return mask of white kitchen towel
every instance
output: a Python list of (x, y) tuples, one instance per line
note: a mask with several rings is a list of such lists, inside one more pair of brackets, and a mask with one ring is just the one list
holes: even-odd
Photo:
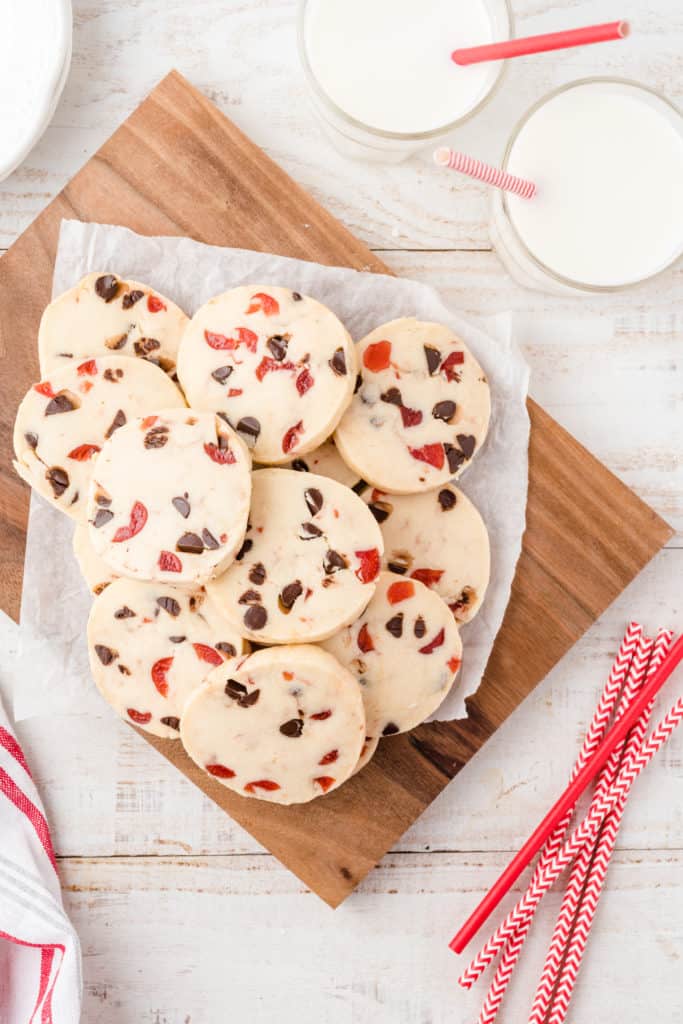
[(22, 750), (14, 735), (3, 707), (0, 702), (0, 1021), (4, 1024), (79, 1024), (82, 988), (80, 944), (76, 933), (63, 908), (60, 887), (49, 829), (42, 805)]

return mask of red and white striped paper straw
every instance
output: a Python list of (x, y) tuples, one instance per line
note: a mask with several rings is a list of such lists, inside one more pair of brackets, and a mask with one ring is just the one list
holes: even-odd
[[(607, 731), (612, 714), (642, 635), (642, 628), (637, 622), (630, 622), (626, 631), (585, 737), (583, 745), (571, 774), (572, 781), (595, 751)], [(561, 848), (566, 831), (574, 811), (567, 814), (548, 841), (540, 857), (531, 882), (538, 880), (548, 864)], [(530, 915), (526, 922), (521, 926), (517, 935), (510, 939), (510, 943), (518, 947), (515, 958), (511, 947), (504, 978), (499, 975), (494, 981), (499, 997), (497, 1006), (502, 999), (501, 984), (507, 984), (534, 916)], [(503, 943), (492, 949), (490, 957), (484, 963), (477, 957), (458, 980), (461, 986), (469, 990), (488, 964), (495, 958)], [(477, 968), (473, 969), (475, 962), (479, 962)]]
[(532, 182), (509, 173), (500, 168), (496, 168), (470, 156), (450, 149), (446, 147), (441, 147), (434, 152), (434, 162), (441, 167), (447, 167), (487, 184), (525, 199), (530, 199), (534, 197), (537, 191), (536, 185)]

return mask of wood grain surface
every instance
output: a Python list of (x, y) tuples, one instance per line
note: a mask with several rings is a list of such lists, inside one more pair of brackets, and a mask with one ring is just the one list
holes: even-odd
[[(532, 401), (528, 526), (510, 605), (479, 691), (469, 703), (470, 716), (466, 722), (426, 725), (409, 735), (386, 740), (369, 768), (334, 794), (301, 808), (283, 808), (240, 799), (194, 769), (174, 745), (146, 738), (331, 905), (337, 905), (552, 667), (671, 536), (670, 528)], [(389, 272), (382, 263), (290, 179), (209, 102), (176, 73), (171, 73), (84, 167), (11, 248), (0, 264), (0, 556), (3, 560), (2, 607), (15, 617), (19, 608), (27, 494), (11, 471), (11, 426), (19, 399), (36, 374), (35, 335), (42, 308), (48, 300), (59, 222), (63, 216), (123, 224), (141, 233), (188, 235), (212, 244), (235, 245), (367, 270)]]

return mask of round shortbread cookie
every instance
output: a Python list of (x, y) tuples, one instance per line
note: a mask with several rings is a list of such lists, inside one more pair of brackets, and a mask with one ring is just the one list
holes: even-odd
[(312, 450), (331, 434), (351, 400), (356, 377), (355, 350), (349, 334), (334, 314), (316, 300), (281, 287), (255, 285), (238, 287), (212, 299), (194, 315), (182, 338), (178, 359), (178, 375), (191, 407), (220, 413), (244, 438), (258, 463), (279, 464)]
[(162, 580), (182, 584), (201, 582), (221, 573), (230, 563), (244, 540), (251, 490), (250, 457), (246, 447), (228, 425), (211, 413), (199, 413), (187, 409), (162, 411), (131, 422), (102, 447), (91, 482), (87, 510), (90, 540), (96, 553), (119, 575), (148, 580)]
[(301, 472), (311, 472), (337, 481), (352, 489), (357, 488), (360, 482), (358, 474), (347, 466), (342, 459), (332, 439), (331, 438), (313, 451), (303, 456), (298, 457), (282, 467)]
[(259, 643), (293, 643), (323, 639), (357, 617), (372, 597), (381, 562), (382, 542), (380, 530), (368, 508), (354, 492), (335, 481), (317, 475), (270, 468), (253, 473), (252, 501), (246, 538), (233, 564), (221, 577), (209, 584), (210, 593), (236, 630)]
[(374, 330), (357, 345), (362, 382), (335, 433), (335, 442), (344, 461), (363, 479), (388, 492), (415, 493), (432, 489), (460, 474), (485, 439), (490, 415), (490, 393), (484, 372), (462, 341), (447, 327), (434, 323), (423, 323), (411, 318), (395, 320)]
[(73, 538), (73, 550), (81, 573), (89, 589), (94, 596), (99, 595), (112, 582), (120, 577), (111, 568), (94, 550), (90, 540), (87, 522), (79, 523), (75, 527)]
[(186, 590), (166, 584), (120, 579), (111, 583), (93, 603), (87, 627), (88, 649), (92, 674), (100, 693), (122, 718), (157, 736), (177, 739), (185, 703), (215, 667), (224, 665), (227, 671), (246, 650), (242, 637), (235, 634), (202, 589)]
[(86, 358), (114, 354), (146, 359), (171, 374), (175, 369), (179, 341), (188, 321), (186, 314), (174, 303), (145, 285), (134, 281), (125, 281), (112, 273), (90, 273), (75, 286), (52, 301), (45, 309), (39, 326), (38, 343), (41, 375), (45, 377), (74, 361), (81, 362)]
[(48, 379), (33, 386), (20, 403), (14, 427), (15, 468), (18, 474), (44, 497), (61, 510), (76, 519), (84, 519), (88, 487), (95, 459), (107, 439), (131, 419), (151, 408), (184, 408), (185, 404), (178, 388), (159, 368), (145, 361), (135, 361), (119, 356), (107, 356), (64, 367)]
[(480, 608), (490, 578), (490, 547), (487, 529), (477, 509), (461, 490), (448, 483), (439, 489), (417, 495), (391, 495), (368, 487), (362, 494), (380, 527), (384, 540), (383, 569), (418, 580), (435, 591), (448, 605), (459, 623), (470, 621)]
[(355, 675), (359, 682), (365, 708), (367, 736), (386, 736), (413, 729), (436, 710), (451, 689), (461, 662), (462, 646), (455, 619), (439, 596), (417, 581), (397, 578), (393, 573), (382, 572), (375, 595), (367, 608), (357, 621), (324, 642), (323, 647)]
[(181, 720), (181, 739), (188, 754), (197, 764), (224, 785), (240, 794), (283, 804), (305, 803), (335, 788), (351, 776), (359, 760), (364, 741), (365, 723), (362, 699), (355, 678), (322, 649), (307, 644), (259, 650), (236, 665), (213, 670), (205, 685), (189, 699)]

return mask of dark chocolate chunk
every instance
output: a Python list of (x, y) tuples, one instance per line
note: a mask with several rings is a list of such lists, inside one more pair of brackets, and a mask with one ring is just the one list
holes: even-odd
[(156, 351), (162, 347), (158, 340), (151, 338), (142, 338), (134, 343), (134, 350), (136, 355), (144, 358), (148, 357), (151, 353)]
[(243, 684), (233, 679), (229, 679), (225, 686), (224, 691), (226, 695), (236, 700), (241, 698), (247, 694), (247, 687)]
[(356, 394), (360, 389), (363, 383), (361, 374), (357, 374), (356, 380), (354, 388), (354, 394)]
[(161, 723), (175, 730), (179, 730), (180, 726), (180, 718), (173, 716), (165, 716), (160, 719)]
[(315, 516), (321, 509), (323, 505), (323, 496), (319, 489), (315, 488), (308, 488), (304, 493), (305, 502), (311, 515)]
[(261, 595), (256, 590), (248, 589), (239, 597), (238, 604), (261, 604)]
[(132, 671), (126, 666), (120, 663), (119, 663), (117, 667), (119, 672), (123, 675), (130, 676)]
[(303, 592), (303, 587), (300, 580), (296, 580), (284, 586), (280, 593), (279, 598), (279, 605), (281, 610), (286, 614), (290, 611), (296, 601)]
[(396, 734), (400, 731), (398, 726), (391, 722), (385, 726), (382, 732), (382, 736), (387, 736), (391, 735)]
[(125, 619), (133, 617), (136, 617), (136, 613), (131, 609), (128, 606), (124, 605), (114, 613), (114, 619)]
[(108, 274), (99, 277), (95, 282), (95, 292), (103, 300), (108, 303), (114, 299), (119, 291), (120, 283), (116, 276)]
[(216, 369), (211, 373), (211, 377), (219, 383), (224, 383), (229, 378), (233, 371), (233, 367), (229, 365), (225, 365)]
[(67, 473), (60, 467), (50, 467), (46, 473), (46, 477), (52, 488), (55, 497), (60, 497), (65, 491), (69, 485), (69, 478)]
[(309, 522), (305, 522), (301, 524), (299, 535), (299, 539), (304, 540), (310, 540), (322, 536), (323, 531), (313, 523)]
[(174, 507), (183, 518), (188, 518), (191, 510), (189, 501), (184, 496), (177, 496), (172, 499), (172, 504)]
[(303, 721), (300, 719), (292, 719), (280, 725), (279, 730), (285, 736), (293, 738), (297, 738), (301, 736), (303, 729)]
[(327, 551), (323, 561), (324, 572), (328, 575), (335, 573), (348, 567), (348, 563), (344, 556), (331, 549)]
[(65, 393), (61, 393), (52, 398), (46, 407), (44, 415), (47, 416), (69, 412), (77, 408), (77, 404)]
[(302, 295), (298, 292), (293, 290), (292, 295), (292, 299), (297, 302), (302, 300)]
[(259, 586), (263, 584), (266, 578), (266, 570), (264, 564), (258, 561), (250, 570), (248, 576), (249, 580), (256, 585)]
[(391, 387), (385, 392), (380, 395), (380, 400), (387, 403), (396, 405), (400, 407), (403, 403), (401, 393), (399, 389), (395, 387)]
[(215, 644), (215, 648), (223, 653), (228, 657), (235, 657), (237, 653), (235, 646), (228, 642), (224, 642), (222, 641)]
[(471, 435), (466, 435), (460, 434), (456, 437), (461, 450), (466, 459), (470, 459), (474, 452), (476, 444), (476, 438)]
[(196, 534), (191, 532), (187, 532), (180, 537), (176, 544), (176, 550), (185, 553), (196, 554), (200, 554), (204, 551), (204, 546), (200, 537)]
[(439, 369), (441, 362), (441, 353), (434, 347), (425, 345), (423, 347), (427, 363), (429, 375), (434, 375)]
[(253, 546), (253, 542), (250, 538), (246, 538), (243, 543), (240, 549), (235, 557), (237, 561), (241, 561), (244, 557), (251, 549)]
[(157, 605), (173, 617), (177, 617), (181, 613), (181, 608), (179, 602), (173, 598), (165, 595), (157, 598)]
[(247, 416), (239, 420), (235, 429), (243, 438), (249, 447), (253, 447), (260, 433), (261, 429), (260, 423), (255, 417)]
[(455, 473), (465, 460), (465, 458), (462, 452), (454, 446), (450, 444), (444, 444), (444, 450), (451, 473)]
[(256, 689), (250, 693), (240, 698), (237, 702), (240, 707), (245, 708), (253, 706), (258, 700), (260, 696), (260, 689)]
[(456, 495), (450, 490), (445, 488), (438, 492), (438, 501), (443, 511), (451, 510), (456, 504)]
[(329, 361), (329, 364), (334, 373), (339, 376), (343, 376), (347, 375), (347, 369), (345, 355), (343, 348), (336, 349), (332, 357)]
[(384, 522), (388, 518), (394, 508), (389, 502), (381, 501), (374, 501), (368, 506), (376, 521), (380, 524)]
[(252, 605), (246, 610), (243, 621), (249, 630), (258, 630), (264, 627), (268, 618), (266, 609), (261, 605)]
[(24, 439), (31, 449), (36, 450), (38, 443), (38, 437), (35, 433), (31, 432), (26, 432), (24, 435)]
[(445, 400), (436, 403), (432, 410), (432, 416), (436, 419), (449, 423), (456, 413), (456, 403), (449, 400)]
[(287, 352), (288, 342), (288, 338), (282, 335), (274, 335), (266, 341), (267, 347), (276, 361), (283, 361)]
[(163, 425), (151, 428), (145, 435), (144, 440), (144, 447), (147, 449), (158, 449), (163, 447), (167, 443), (169, 434), (169, 428)]
[(400, 562), (389, 562), (387, 567), (390, 572), (401, 575), (405, 575), (408, 570), (408, 566)]
[(110, 497), (104, 493), (100, 491), (95, 496), (95, 501), (98, 506), (103, 507), (109, 507), (112, 502)]
[(105, 344), (108, 349), (115, 351), (122, 349), (126, 345), (128, 338), (128, 333), (124, 333), (107, 339), (106, 338)]
[(143, 298), (144, 294), (141, 290), (136, 289), (124, 294), (122, 301), (122, 307), (125, 311), (130, 308)]
[(123, 410), (119, 409), (115, 415), (109, 427), (105, 433), (105, 438), (109, 439), (115, 431), (126, 424), (127, 420)]
[(351, 488), (357, 495), (362, 495), (365, 490), (367, 490), (368, 486), (367, 482), (361, 479)]
[(215, 550), (221, 546), (215, 537), (207, 528), (203, 528), (202, 533), (202, 539), (207, 550)]
[(96, 528), (100, 528), (108, 523), (114, 517), (114, 513), (111, 510), (100, 508), (97, 512), (93, 521), (93, 526)]
[(402, 636), (403, 626), (403, 613), (401, 612), (394, 616), (386, 622), (385, 627), (390, 634), (396, 638), (400, 638)]
[(96, 644), (94, 648), (97, 655), (102, 664), (106, 666), (110, 665), (118, 656), (118, 652), (104, 645)]
[(291, 469), (295, 471), (304, 472), (309, 472), (309, 467), (305, 461), (300, 458), (296, 458), (291, 464)]
[(414, 635), (419, 639), (425, 636), (426, 630), (426, 625), (421, 615), (416, 620), (414, 626)]
[(175, 635), (173, 636), (169, 636), (169, 642), (176, 644), (182, 643), (186, 640), (186, 636), (182, 635)]

